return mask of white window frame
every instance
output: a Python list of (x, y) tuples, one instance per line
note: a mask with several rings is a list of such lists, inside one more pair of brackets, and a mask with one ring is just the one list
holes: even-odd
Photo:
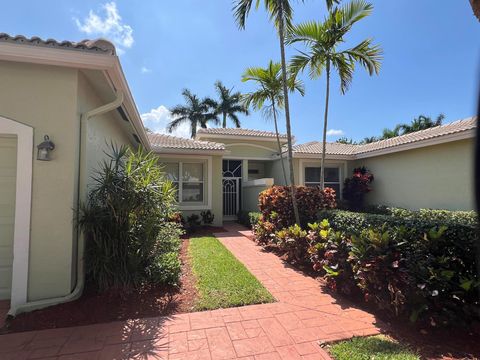
[[(194, 158), (181, 155), (169, 155), (167, 160), (163, 161), (161, 158), (159, 163), (177, 163), (179, 170), (178, 181), (171, 181), (178, 184), (178, 198), (179, 210), (212, 210), (212, 156), (199, 156)], [(203, 202), (182, 202), (182, 185), (184, 182), (182, 178), (183, 172), (183, 164), (193, 164), (195, 163), (199, 163), (203, 164), (203, 180), (197, 182), (187, 181), (184, 183), (203, 183)]]
[[(344, 175), (346, 172), (347, 162), (334, 162), (325, 160), (325, 168), (338, 168), (339, 172), (339, 182), (325, 182), (325, 186), (329, 187), (328, 184), (339, 184), (340, 193), (337, 193), (337, 199), (343, 199), (343, 189)], [(299, 183), (305, 186), (308, 184), (316, 184), (320, 185), (320, 181), (318, 182), (305, 182), (305, 171), (307, 167), (321, 167), (320, 161), (305, 160), (301, 159), (299, 162), (299, 172), (300, 170), (299, 179)]]

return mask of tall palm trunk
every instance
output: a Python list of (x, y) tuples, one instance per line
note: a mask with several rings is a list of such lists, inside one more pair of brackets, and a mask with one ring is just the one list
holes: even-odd
[(197, 121), (195, 121), (191, 123), (191, 138), (194, 139), (195, 139), (197, 130)]
[(329, 99), (330, 85), (330, 60), (327, 60), (326, 67), (327, 82), (326, 85), (326, 99), (325, 106), (324, 121), (323, 130), (322, 151), (321, 168), (320, 181), (320, 185), (321, 189), (324, 189), (324, 180), (325, 168), (326, 146), (326, 137), (328, 122)]
[(223, 120), (222, 127), (225, 128), (227, 127), (227, 115), (224, 111), (223, 116)]
[(285, 52), (284, 42), (285, 42), (283, 11), (283, 6), (282, 1), (279, 1), (280, 6), (279, 27), (279, 37), (281, 54), (282, 76), (282, 82), (284, 95), (287, 138), (288, 154), (289, 167), (290, 177), (290, 182), (292, 197), (292, 204), (294, 212), (295, 222), (300, 225), (300, 220), (296, 196), (295, 182), (293, 162), (292, 139), (290, 117), (289, 101), (288, 97), (287, 76), (287, 72)]
[(280, 141), (276, 114), (275, 101), (276, 100), (272, 99), (272, 104), (273, 116), (275, 128), (276, 137), (280, 159), (285, 185), (289, 184), (288, 183), (285, 167), (285, 165), (283, 159), (282, 149)]

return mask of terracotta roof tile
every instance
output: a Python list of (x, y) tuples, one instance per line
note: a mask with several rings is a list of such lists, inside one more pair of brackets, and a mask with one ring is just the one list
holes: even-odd
[(440, 137), (473, 129), (475, 129), (477, 125), (477, 121), (476, 117), (472, 117), (466, 119), (455, 121), (454, 122), (431, 128), (399, 136), (392, 138), (371, 143), (370, 144), (360, 145), (356, 153), (359, 154), (393, 147), (397, 146)]
[(148, 137), (153, 148), (160, 149), (174, 149), (197, 150), (206, 150), (221, 151), (225, 150), (224, 144), (214, 142), (204, 141), (189, 139), (162, 134), (148, 134)]
[[(358, 145), (331, 143), (326, 143), (326, 153), (330, 155), (352, 155), (352, 156), (389, 148), (393, 148), (398, 146), (436, 138), (466, 131), (476, 128), (477, 122), (476, 116), (428, 129), (415, 132), (380, 141), (362, 145)], [(322, 154), (322, 143), (317, 141), (313, 141), (303, 144), (296, 145), (292, 148), (295, 154)]]
[[(276, 137), (275, 132), (259, 130), (248, 129), (238, 128), (213, 128), (203, 129), (199, 129), (197, 133), (200, 135), (216, 135), (239, 136), (262, 137), (272, 138)], [(280, 138), (286, 139), (288, 135), (284, 134), (279, 134)]]
[[(330, 155), (353, 155), (358, 146), (358, 145), (343, 144), (337, 143), (326, 143), (326, 153)], [(301, 154), (322, 154), (322, 142), (313, 141), (303, 144), (294, 145), (293, 148), (294, 153)]]
[(20, 35), (13, 36), (5, 33), (0, 33), (0, 43), (3, 42), (17, 44), (22, 44), (32, 46), (72, 50), (92, 52), (112, 55), (116, 55), (115, 46), (109, 41), (104, 39), (88, 40), (88, 39), (77, 42), (65, 41), (59, 41), (52, 39), (45, 40), (35, 36), (30, 38)]

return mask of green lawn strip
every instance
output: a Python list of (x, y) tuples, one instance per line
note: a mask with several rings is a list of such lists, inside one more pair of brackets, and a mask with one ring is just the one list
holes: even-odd
[(248, 271), (246, 267), (235, 258), (234, 255), (221, 244), (219, 240), (212, 236), (206, 237), (198, 237), (190, 239), (189, 250), (192, 264), (193, 272), (197, 279), (197, 286), (200, 297), (196, 306), (196, 310), (207, 310), (263, 303), (267, 303), (275, 301), (273, 297), (253, 275)]
[(420, 358), (417, 354), (406, 347), (382, 335), (366, 337), (357, 337), (350, 340), (343, 341), (332, 345), (329, 349), (330, 353), (335, 360), (368, 360), (372, 359), (379, 360), (419, 360)]

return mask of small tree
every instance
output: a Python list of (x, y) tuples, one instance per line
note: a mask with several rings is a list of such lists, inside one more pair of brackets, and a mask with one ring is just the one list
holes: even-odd
[(350, 207), (355, 210), (359, 210), (363, 208), (365, 195), (372, 190), (370, 186), (374, 179), (374, 176), (364, 167), (360, 167), (353, 170), (353, 177), (345, 179), (343, 191), (343, 197), (348, 203)]

